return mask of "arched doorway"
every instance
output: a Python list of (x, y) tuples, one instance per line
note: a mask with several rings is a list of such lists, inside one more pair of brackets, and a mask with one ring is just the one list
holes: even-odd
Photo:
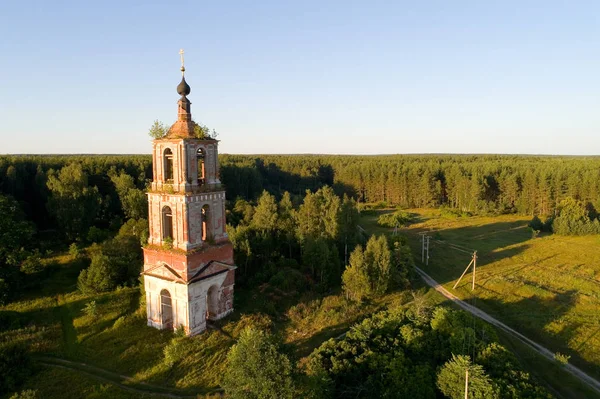
[(215, 319), (218, 315), (218, 301), (219, 291), (217, 286), (213, 284), (209, 289), (207, 293), (207, 312), (206, 316), (207, 320), (211, 320)]
[(165, 288), (160, 292), (161, 316), (161, 324), (163, 329), (173, 329), (173, 321), (172, 302), (170, 293)]

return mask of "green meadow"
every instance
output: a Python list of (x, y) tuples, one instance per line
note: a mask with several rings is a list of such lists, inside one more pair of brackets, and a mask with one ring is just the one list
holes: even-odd
[[(416, 261), (425, 271), (457, 296), (489, 313), (532, 339), (554, 351), (570, 356), (570, 362), (596, 377), (600, 377), (600, 236), (562, 236), (547, 234), (534, 237), (527, 225), (530, 218), (515, 215), (458, 217), (444, 214), (439, 210), (423, 209), (408, 209), (414, 216), (414, 223), (399, 230), (408, 236)], [(452, 288), (472, 258), (468, 253), (453, 249), (448, 243), (477, 251), (476, 286), (472, 292), (472, 274), (469, 270), (456, 289)], [(361, 225), (369, 231), (388, 232), (392, 230), (377, 226), (376, 217), (386, 210), (362, 216)], [(431, 236), (429, 265), (421, 264), (421, 240), (419, 234), (424, 232)]]
[[(198, 398), (220, 397), (220, 382), (227, 365), (226, 358), (228, 351), (244, 328), (248, 326), (267, 328), (280, 337), (285, 349), (293, 359), (300, 362), (325, 340), (341, 335), (353, 324), (363, 317), (383, 308), (400, 305), (409, 301), (410, 295), (406, 292), (395, 292), (371, 302), (359, 305), (346, 301), (340, 292), (328, 294), (284, 292), (267, 284), (251, 289), (239, 289), (236, 293), (236, 312), (201, 335), (183, 339), (171, 331), (162, 331), (146, 326), (145, 306), (139, 288), (122, 288), (103, 294), (85, 295), (76, 290), (77, 275), (86, 265), (65, 252), (44, 259), (44, 270), (38, 274), (36, 283), (27, 289), (22, 298), (0, 308), (0, 315), (7, 323), (0, 328), (0, 338), (12, 341), (23, 341), (30, 345), (34, 354), (35, 372), (20, 389), (35, 389), (45, 398), (91, 398), (98, 397), (131, 398), (146, 397), (141, 391), (147, 391), (149, 395), (171, 394)], [(91, 302), (95, 304), (93, 313), (89, 310)], [(74, 362), (65, 367), (64, 360)]]

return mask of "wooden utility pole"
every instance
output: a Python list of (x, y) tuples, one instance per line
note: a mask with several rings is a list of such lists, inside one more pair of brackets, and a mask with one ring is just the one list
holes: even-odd
[(430, 236), (429, 236), (425, 233), (420, 233), (420, 234), (422, 238), (422, 263), (428, 265), (429, 256)]
[(424, 263), (425, 246), (425, 233), (423, 233), (421, 234), (422, 240), (422, 263)]
[(468, 372), (468, 367), (466, 370), (465, 391), (465, 399), (468, 399), (468, 377), (469, 379)]
[(472, 289), (473, 291), (475, 287), (475, 272), (477, 256), (477, 251), (473, 251), (472, 258), (466, 269), (464, 271), (456, 283), (453, 287), (454, 290), (458, 285), (463, 277), (467, 272), (471, 266), (472, 264), (473, 266)]
[(477, 251), (474, 251), (473, 256), (473, 267), (472, 286), (472, 291), (474, 291), (475, 287), (476, 270), (477, 260)]

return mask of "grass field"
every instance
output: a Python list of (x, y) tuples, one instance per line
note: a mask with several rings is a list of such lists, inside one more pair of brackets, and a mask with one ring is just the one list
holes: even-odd
[[(418, 233), (427, 232), (432, 236), (429, 265), (422, 266), (425, 271), (459, 297), (490, 313), (525, 335), (555, 351), (572, 356), (569, 362), (587, 371), (596, 378), (600, 378), (600, 236), (574, 237), (547, 235), (532, 238), (532, 234), (527, 225), (529, 218), (510, 215), (491, 217), (469, 217), (445, 218), (436, 210), (417, 209), (408, 211), (416, 215), (416, 222), (401, 230), (408, 235), (416, 260), (420, 261), (421, 245)], [(470, 255), (450, 248), (446, 243), (452, 243), (478, 251), (478, 257), (475, 292), (471, 292), (471, 274), (467, 275), (455, 290), (451, 288), (470, 261)], [(371, 214), (361, 217), (361, 225), (369, 231), (386, 232), (391, 231), (376, 225), (376, 215)]]
[[(235, 313), (219, 323), (217, 328), (191, 338), (177, 339), (173, 332), (162, 331), (146, 326), (145, 307), (140, 305), (140, 288), (122, 288), (112, 292), (96, 295), (82, 295), (76, 288), (77, 276), (86, 263), (63, 252), (45, 259), (45, 270), (37, 276), (35, 284), (27, 289), (22, 298), (0, 308), (0, 312), (12, 313), (18, 317), (20, 326), (9, 329), (0, 329), (0, 340), (23, 341), (29, 344), (35, 355), (82, 362), (110, 372), (132, 377), (132, 383), (151, 383), (184, 395), (208, 395), (219, 388), (220, 380), (225, 370), (227, 353), (244, 327), (250, 325), (270, 325), (273, 332), (281, 337), (287, 351), (294, 360), (301, 360), (327, 339), (338, 336), (359, 319), (389, 305), (409, 301), (406, 293), (396, 292), (370, 303), (360, 305), (347, 302), (339, 292), (329, 295), (288, 293), (265, 285), (249, 290), (236, 287)], [(43, 398), (94, 397), (130, 398), (138, 395), (91, 376), (83, 370), (77, 371), (39, 365), (38, 370), (23, 388), (37, 389)], [(96, 314), (88, 314), (84, 309), (93, 300), (96, 305)], [(177, 356), (168, 361), (165, 356), (165, 348), (173, 349)], [(53, 385), (53, 381), (69, 388), (65, 389)]]
[[(219, 330), (210, 330), (198, 336), (179, 340), (172, 333), (147, 327), (138, 288), (125, 288), (99, 295), (87, 296), (77, 292), (76, 279), (85, 264), (63, 252), (45, 259), (46, 270), (37, 276), (35, 286), (29, 288), (22, 298), (0, 309), (4, 312), (15, 312), (21, 321), (20, 326), (0, 332), (0, 339), (28, 341), (36, 354), (81, 362), (112, 372), (132, 377), (132, 384), (151, 383), (184, 395), (194, 394), (209, 395), (217, 389), (225, 369), (227, 352), (245, 325), (269, 325), (285, 344), (285, 349), (294, 361), (300, 362), (325, 340), (343, 334), (353, 323), (378, 310), (410, 301), (412, 297), (406, 292), (395, 292), (369, 303), (359, 305), (347, 302), (339, 292), (329, 295), (288, 293), (266, 285), (249, 289), (236, 288), (236, 312), (218, 325)], [(419, 232), (428, 231), (440, 242), (449, 242), (479, 250), (477, 287), (473, 296), (468, 278), (454, 292), (555, 351), (571, 355), (571, 362), (597, 376), (600, 372), (600, 238), (544, 236), (532, 239), (525, 218), (512, 216), (445, 219), (435, 210), (413, 210), (418, 220), (403, 231), (408, 234), (416, 258), (420, 257)], [(84, 372), (40, 365), (39, 370), (23, 387), (38, 390), (43, 398), (94, 397), (143, 397), (101, 379), (94, 378)], [(425, 270), (450, 289), (469, 261), (469, 255), (449, 249), (447, 245), (433, 241), (430, 253), (430, 263)], [(526, 366), (550, 386), (561, 378), (560, 397), (592, 397), (577, 382), (563, 376), (559, 367), (530, 354), (517, 343), (513, 345)], [(391, 232), (376, 225), (376, 214), (361, 216), (361, 225), (370, 232)], [(165, 358), (165, 349), (179, 345), (184, 345), (174, 360)], [(433, 291), (427, 294), (432, 303), (442, 303), (445, 299)], [(96, 314), (87, 314), (84, 308), (92, 301), (96, 301)]]

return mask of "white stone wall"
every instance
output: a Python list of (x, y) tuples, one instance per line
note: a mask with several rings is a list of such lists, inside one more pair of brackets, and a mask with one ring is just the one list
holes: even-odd
[(166, 280), (151, 276), (144, 276), (145, 287), (148, 325), (161, 329), (163, 329), (161, 314), (161, 301), (160, 294), (163, 289), (167, 290), (171, 296), (173, 319), (173, 329), (182, 326), (187, 327), (189, 323), (188, 298), (188, 287), (187, 285)]
[(227, 307), (228, 310), (224, 311), (225, 305), (220, 303), (222, 298), (223, 286), (227, 273), (222, 273), (188, 285), (166, 280), (151, 276), (144, 276), (148, 325), (160, 329), (164, 329), (161, 316), (161, 301), (160, 294), (163, 289), (168, 290), (171, 296), (173, 319), (173, 329), (183, 326), (189, 335), (194, 335), (200, 333), (206, 329), (206, 318), (208, 307), (208, 291), (213, 286), (217, 291), (217, 308), (210, 311), (217, 312), (210, 318), (215, 320), (223, 318), (232, 311), (232, 307)]

